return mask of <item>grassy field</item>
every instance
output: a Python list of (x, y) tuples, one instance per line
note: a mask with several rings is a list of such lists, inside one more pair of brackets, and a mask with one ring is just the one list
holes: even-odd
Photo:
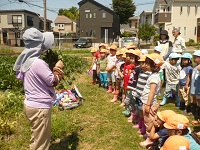
[[(91, 83), (92, 77), (87, 75), (86, 71), (81, 74), (77, 75), (78, 76), (74, 82), (85, 99), (83, 105), (75, 109), (71, 110), (60, 111), (57, 107), (53, 107), (52, 120), (52, 138), (50, 150), (131, 150), (143, 150), (143, 148), (139, 147), (139, 142), (144, 140), (138, 136), (137, 130), (132, 128), (133, 124), (127, 122), (127, 118), (122, 114), (123, 108), (119, 106), (120, 102), (114, 104), (109, 102), (113, 98), (113, 94), (107, 94), (105, 90), (97, 86), (99, 85), (92, 85)], [(0, 140), (0, 149), (5, 150), (27, 150), (29, 146), (30, 132), (31, 134), (29, 124), (23, 112), (13, 118), (8, 118), (9, 120), (13, 119), (18, 121), (15, 125), (14, 134), (4, 139)], [(181, 111), (176, 109), (174, 105), (174, 100), (170, 99), (166, 105), (159, 108), (159, 110), (170, 109), (174, 110), (178, 113), (182, 113)], [(77, 55), (82, 57), (84, 55), (90, 56), (88, 52), (81, 53), (80, 51), (74, 52), (68, 51), (68, 55)], [(163, 96), (158, 97), (160, 103)], [(192, 116), (188, 118), (192, 121)], [(19, 100), (23, 102), (23, 98)]]

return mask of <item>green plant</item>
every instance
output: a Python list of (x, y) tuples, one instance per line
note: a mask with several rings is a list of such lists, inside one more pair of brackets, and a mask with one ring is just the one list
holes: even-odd
[(122, 37), (131, 37), (132, 35), (132, 33), (126, 32), (127, 31), (123, 32)]
[(157, 41), (161, 40), (160, 39), (159, 40), (160, 36), (161, 35), (157, 34), (154, 36), (153, 45), (156, 45)]
[(0, 54), (14, 54), (14, 50), (8, 47), (4, 47), (4, 46), (0, 48)]
[(195, 46), (196, 44), (194, 40), (193, 39), (189, 39), (189, 40), (190, 41), (186, 42), (186, 46)]

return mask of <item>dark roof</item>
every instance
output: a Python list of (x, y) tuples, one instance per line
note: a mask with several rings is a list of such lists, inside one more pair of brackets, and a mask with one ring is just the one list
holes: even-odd
[(89, 2), (99, 7), (100, 7), (106, 11), (112, 13), (110, 14), (115, 14), (115, 12), (109, 8), (99, 3), (94, 0), (83, 0), (78, 3), (79, 7), (84, 4), (84, 3)]
[(18, 9), (16, 10), (0, 10), (0, 13), (4, 13), (13, 12), (21, 12), (30, 13), (36, 15), (40, 15), (34, 12), (23, 9)]

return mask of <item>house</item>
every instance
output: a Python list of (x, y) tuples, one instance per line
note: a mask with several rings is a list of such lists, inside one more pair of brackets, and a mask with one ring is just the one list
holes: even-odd
[(135, 17), (131, 17), (128, 19), (129, 23), (127, 24), (121, 24), (120, 27), (120, 31), (122, 35), (125, 31), (126, 32), (131, 33), (133, 37), (137, 37), (138, 28), (139, 22), (139, 17), (137, 16), (133, 16)]
[(172, 34), (172, 31), (175, 27), (180, 29), (181, 35), (185, 40), (185, 41), (189, 41), (189, 39), (193, 39), (196, 43), (197, 40), (200, 41), (200, 1), (198, 0), (172, 0), (174, 1), (168, 0), (156, 0), (154, 5), (153, 12), (153, 16), (154, 24), (156, 24), (160, 30), (164, 29), (168, 31), (170, 39), (172, 42), (174, 38)]
[[(0, 10), (0, 21), (1, 35), (0, 33), (1, 44), (11, 45), (20, 46), (24, 46), (23, 40), (22, 39), (22, 35), (25, 30), (29, 28), (34, 27), (38, 29), (39, 30), (43, 31), (43, 27), (42, 26), (43, 22), (43, 18), (41, 18), (39, 14), (27, 10), (23, 10)], [(47, 27), (47, 31), (51, 31), (51, 25), (52, 21), (47, 19), (46, 23)]]
[(111, 43), (120, 36), (120, 27), (119, 18), (114, 12), (114, 11), (106, 7), (99, 3), (94, 0), (83, 0), (78, 3), (79, 6), (80, 16), (78, 23), (78, 27), (79, 27), (78, 33), (80, 37), (90, 37), (94, 39), (93, 42), (97, 43), (101, 42), (106, 43)]
[(71, 20), (71, 19), (65, 16), (63, 16), (59, 15), (59, 17), (58, 15), (54, 22), (55, 25), (53, 30), (55, 33), (59, 33), (59, 32), (63, 35), (65, 35), (69, 33), (72, 34), (76, 34), (76, 22)]
[(143, 11), (140, 15), (140, 25), (147, 23), (147, 24), (152, 25), (153, 25), (152, 15), (152, 11)]

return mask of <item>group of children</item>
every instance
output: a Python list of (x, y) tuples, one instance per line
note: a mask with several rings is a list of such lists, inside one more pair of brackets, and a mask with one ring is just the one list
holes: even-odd
[[(200, 123), (200, 89), (198, 86), (200, 83), (200, 50), (195, 51), (193, 55), (196, 67), (192, 68), (192, 56), (189, 52), (182, 55), (175, 53), (171, 53), (165, 62), (160, 54), (162, 50), (161, 46), (156, 46), (153, 53), (149, 54), (147, 50), (140, 50), (132, 43), (128, 43), (126, 47), (119, 50), (114, 44), (109, 47), (105, 44), (100, 44), (98, 49), (93, 48), (91, 52), (93, 56), (92, 66), (93, 74), (93, 84), (98, 83), (100, 87), (106, 88), (108, 93), (113, 93), (114, 95), (111, 102), (116, 102), (121, 98), (121, 102), (120, 106), (124, 106), (126, 109), (123, 113), (130, 116), (128, 118), (128, 122), (138, 123), (132, 127), (138, 129), (138, 133), (145, 138), (145, 142), (139, 142), (140, 146), (155, 150), (162, 148), (163, 150), (167, 150), (173, 141), (177, 141), (182, 138), (185, 140), (185, 137), (190, 142), (180, 143), (184, 150), (188, 149), (186, 144), (189, 143), (189, 149), (200, 149), (200, 146), (189, 133), (191, 132), (188, 130), (189, 120), (183, 115), (177, 114), (171, 110), (169, 110), (158, 112), (159, 105), (162, 106), (166, 104), (168, 98), (173, 96), (176, 100), (176, 106), (188, 114), (193, 114), (196, 121), (192, 121), (194, 125)], [(157, 100), (157, 95), (163, 90), (161, 89), (165, 82), (166, 86), (162, 102), (159, 104)]]

